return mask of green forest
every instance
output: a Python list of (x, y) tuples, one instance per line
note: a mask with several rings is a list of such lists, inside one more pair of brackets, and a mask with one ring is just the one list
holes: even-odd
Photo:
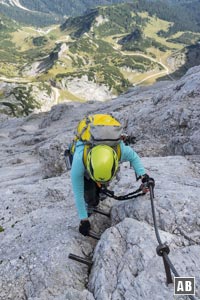
[[(145, 24), (145, 18), (142, 18), (137, 14), (143, 12), (148, 12), (150, 16), (155, 16), (163, 20), (174, 23), (172, 24), (167, 32), (160, 31), (160, 36), (167, 37), (179, 31), (185, 31), (200, 32), (200, 24), (199, 20), (200, 2), (195, 3), (196, 7), (196, 12), (192, 5), (188, 6), (172, 5), (170, 5), (165, 2), (161, 0), (155, 1), (139, 0), (141, 1), (135, 1), (132, 3), (128, 3), (123, 5), (123, 10), (121, 5), (117, 5), (113, 7), (109, 7), (102, 9), (94, 9), (82, 16), (73, 18), (68, 18), (66, 22), (61, 26), (61, 29), (72, 28), (78, 27), (77, 31), (74, 32), (74, 36), (78, 37), (85, 32), (89, 31), (93, 21), (99, 11), (104, 18), (107, 17), (109, 18), (109, 23), (103, 25), (96, 29), (96, 33), (102, 36), (108, 35), (112, 35), (125, 32), (130, 31), (137, 25), (142, 26)], [(133, 18), (133, 12), (135, 15)]]
[(13, 6), (10, 7), (6, 5), (0, 4), (1, 13), (6, 15), (13, 19), (21, 22), (27, 24), (39, 26), (44, 26), (56, 23), (63, 23), (66, 17), (79, 16), (85, 13), (88, 13), (88, 9), (94, 8), (98, 6), (113, 5), (121, 3), (130, 3), (134, 12), (148, 11), (150, 15), (155, 15), (160, 18), (167, 21), (174, 22), (174, 25), (169, 30), (167, 36), (177, 31), (189, 30), (195, 32), (199, 32), (200, 30), (199, 14), (200, 10), (200, 1), (198, 0), (189, 1), (185, 0), (181, 1), (175, 0), (131, 0), (97, 0), (67, 0), (69, 1), (61, 0), (53, 0), (49, 1), (39, 0), (35, 0), (31, 1), (27, 0), (21, 0), (20, 3), (33, 12), (23, 10)]

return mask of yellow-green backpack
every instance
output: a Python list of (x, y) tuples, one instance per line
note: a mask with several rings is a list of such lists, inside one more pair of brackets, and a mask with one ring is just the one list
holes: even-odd
[(123, 128), (120, 122), (110, 114), (94, 114), (86, 117), (79, 122), (76, 131), (75, 136), (72, 143), (71, 152), (73, 156), (73, 152), (74, 153), (77, 141), (81, 141), (85, 144), (83, 157), (83, 161), (86, 166), (86, 160), (88, 152), (92, 147), (96, 145), (103, 144), (113, 147), (117, 153), (119, 160), (121, 155), (120, 147), (119, 143), (121, 139)]

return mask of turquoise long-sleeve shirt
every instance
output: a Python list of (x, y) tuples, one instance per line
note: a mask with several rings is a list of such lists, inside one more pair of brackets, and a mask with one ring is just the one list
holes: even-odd
[[(75, 152), (73, 158), (71, 173), (72, 186), (75, 199), (75, 202), (80, 220), (87, 218), (88, 216), (86, 205), (84, 198), (84, 177), (85, 167), (83, 161), (83, 155), (84, 145), (81, 141), (77, 142)], [(138, 177), (145, 174), (145, 170), (141, 161), (138, 155), (131, 147), (126, 145), (121, 140), (120, 144), (121, 152), (121, 157), (120, 162), (127, 161), (129, 161), (131, 165), (135, 171)]]

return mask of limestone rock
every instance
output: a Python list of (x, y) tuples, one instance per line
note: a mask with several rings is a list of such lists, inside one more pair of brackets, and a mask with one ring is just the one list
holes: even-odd
[[(132, 145), (141, 157), (147, 173), (155, 179), (155, 204), (158, 227), (162, 240), (168, 243), (171, 251), (169, 256), (181, 276), (196, 276), (196, 298), (200, 297), (198, 287), (200, 283), (200, 260), (199, 256), (200, 242), (200, 213), (199, 195), (200, 191), (199, 178), (200, 173), (199, 138), (199, 92), (200, 66), (191, 70), (178, 82), (161, 82), (151, 87), (135, 87), (118, 98), (106, 102), (68, 103), (53, 107), (50, 112), (35, 113), (23, 118), (9, 118), (0, 116), (0, 200), (1, 204), (0, 217), (0, 300), (64, 300), (68, 299), (99, 300), (173, 299), (173, 286), (165, 286), (166, 279), (162, 259), (156, 255), (157, 243), (154, 230), (149, 195), (132, 200), (120, 202), (108, 198), (100, 203), (100, 207), (107, 212), (111, 209), (111, 220), (104, 216), (94, 214), (90, 217), (92, 229), (99, 234), (103, 233), (99, 242), (88, 237), (81, 236), (78, 231), (79, 222), (71, 186), (70, 174), (66, 172), (63, 156), (64, 149), (72, 139), (78, 122), (85, 115), (96, 113), (111, 113), (122, 121), (127, 132), (132, 136), (136, 136), (136, 143)], [(123, 163), (117, 176), (108, 187), (118, 195), (124, 195), (139, 187), (140, 183), (135, 181), (134, 171), (130, 168), (128, 163)], [(89, 277), (87, 266), (68, 259), (69, 252), (93, 260), (93, 266)]]
[[(94, 258), (94, 265), (90, 277), (89, 288), (93, 293), (96, 300), (111, 299), (127, 299), (131, 300), (142, 299), (172, 299), (173, 295), (173, 285), (166, 286), (166, 280), (162, 258), (156, 255), (155, 249), (157, 245), (152, 227), (144, 223), (139, 222), (135, 220), (127, 218), (116, 226), (106, 230), (96, 248)], [(163, 239), (170, 245), (171, 251), (170, 259), (171, 259), (180, 273), (190, 276), (196, 276), (197, 280), (196, 285), (198, 286), (200, 282), (198, 274), (200, 270), (199, 265), (199, 246), (195, 246), (182, 248), (180, 239), (165, 232), (161, 232)], [(190, 266), (190, 270), (187, 269), (188, 263)]]

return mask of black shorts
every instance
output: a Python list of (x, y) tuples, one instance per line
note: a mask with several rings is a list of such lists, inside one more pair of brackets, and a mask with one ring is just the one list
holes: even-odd
[(100, 189), (96, 183), (92, 179), (84, 177), (84, 195), (85, 201), (88, 205), (89, 206), (97, 206), (99, 203), (99, 197)]

